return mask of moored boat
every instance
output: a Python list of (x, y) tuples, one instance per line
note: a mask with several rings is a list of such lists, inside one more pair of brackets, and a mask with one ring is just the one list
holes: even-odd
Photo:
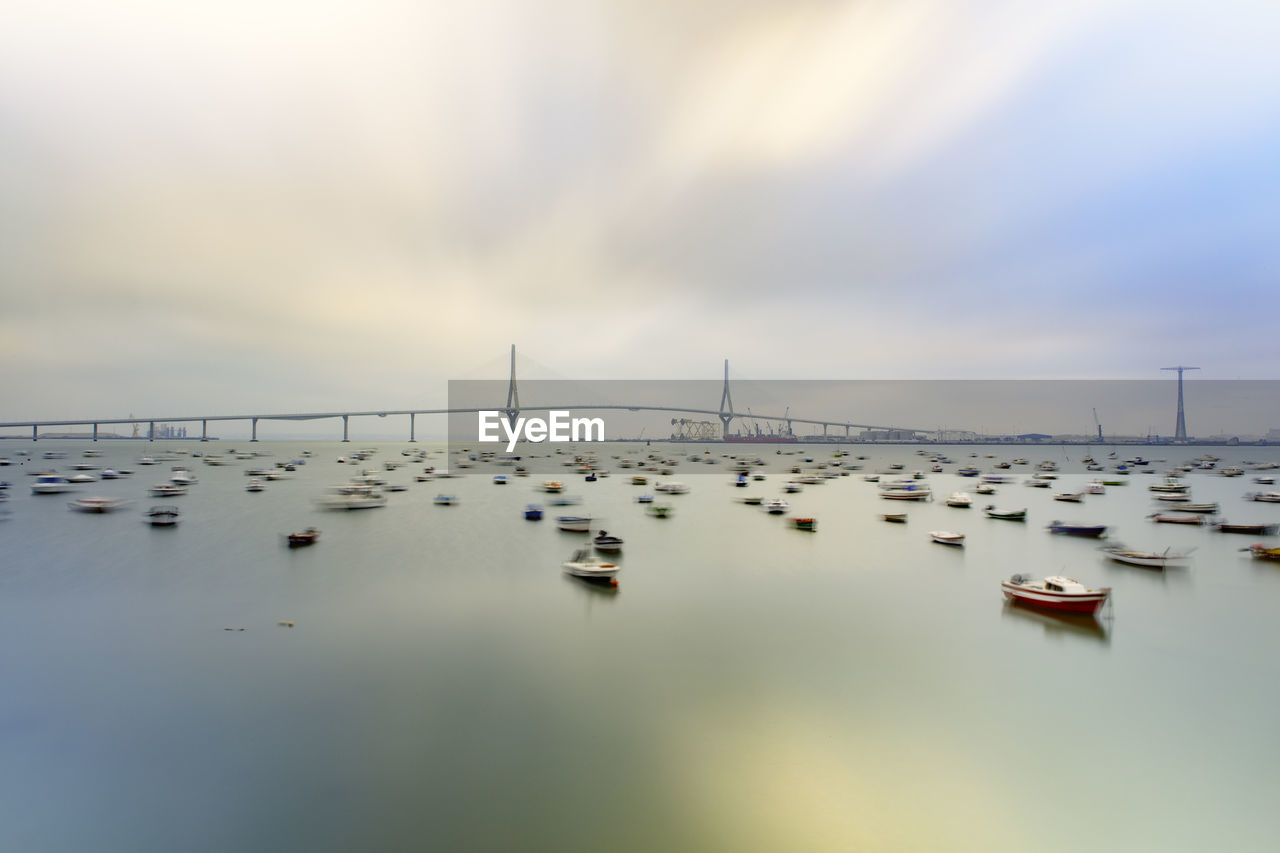
[(1101, 549), (1110, 559), (1121, 563), (1138, 566), (1156, 568), (1163, 568), (1185, 562), (1190, 552), (1174, 553), (1167, 549), (1162, 552), (1147, 552), (1127, 548), (1118, 543)]
[(929, 536), (935, 542), (940, 544), (956, 546), (962, 546), (964, 542), (964, 534), (948, 531), (930, 531)]
[(972, 503), (972, 498), (968, 493), (961, 491), (952, 493), (946, 500), (945, 504), (950, 507), (961, 508), (970, 508)]
[(1234, 524), (1223, 521), (1212, 524), (1212, 529), (1224, 533), (1237, 533), (1257, 535), (1275, 535), (1280, 527), (1275, 524)]
[(156, 497), (174, 497), (184, 495), (188, 492), (187, 486), (170, 483), (159, 483), (152, 486), (149, 490), (150, 495)]
[(524, 510), (523, 515), (526, 520), (541, 520), (543, 516), (543, 509), (540, 505), (532, 504), (526, 506)]
[(1245, 495), (1246, 500), (1250, 500), (1260, 502), (1280, 502), (1280, 491), (1269, 491), (1261, 493), (1250, 493)]
[(559, 516), (557, 519), (557, 525), (559, 530), (566, 532), (586, 533), (590, 531), (591, 520), (591, 516)]
[(150, 508), (146, 514), (145, 521), (153, 527), (174, 527), (180, 519), (180, 512), (178, 507), (169, 505), (157, 505)]
[(1179, 524), (1188, 525), (1201, 525), (1205, 524), (1205, 520), (1202, 516), (1194, 514), (1180, 515), (1173, 515), (1156, 513), (1148, 516), (1149, 519), (1159, 523)]
[(387, 498), (375, 486), (357, 483), (349, 483), (332, 487), (323, 495), (315, 500), (318, 507), (329, 510), (356, 510), (383, 507), (387, 502)]
[(880, 515), (884, 521), (894, 523), (906, 523), (908, 517), (907, 513), (884, 513)]
[(1107, 525), (1069, 522), (1054, 520), (1047, 526), (1051, 533), (1094, 538), (1103, 536), (1107, 529)]
[(1014, 510), (997, 510), (994, 505), (989, 505), (983, 509), (987, 517), (998, 520), (1025, 521), (1027, 512), (1025, 508)]
[(1078, 503), (1083, 502), (1085, 494), (1084, 490), (1079, 492), (1067, 493), (1056, 493), (1052, 496), (1054, 500), (1066, 502), (1074, 502)]
[(608, 552), (613, 553), (620, 552), (625, 541), (620, 537), (609, 535), (606, 530), (601, 529), (596, 537), (593, 538), (592, 543), (596, 550), (603, 552)]
[(569, 559), (562, 564), (563, 569), (567, 573), (580, 578), (616, 584), (616, 575), (620, 568), (617, 564), (600, 561), (586, 549), (579, 549), (574, 552)]
[(810, 517), (799, 517), (790, 519), (790, 525), (796, 529), (809, 532), (816, 532), (817, 526), (816, 518)]
[(52, 494), (63, 493), (71, 490), (72, 484), (65, 478), (56, 474), (39, 474), (31, 487), (32, 494)]
[(669, 518), (674, 510), (669, 505), (657, 504), (651, 504), (646, 507), (647, 514), (657, 518)]
[(1280, 561), (1280, 547), (1270, 547), (1260, 544), (1256, 544), (1239, 550), (1249, 552), (1254, 559), (1259, 559), (1276, 561)]
[(292, 548), (311, 545), (318, 541), (319, 531), (313, 527), (308, 527), (304, 531), (286, 534), (287, 545)]
[(763, 502), (762, 506), (764, 510), (770, 514), (784, 514), (789, 510), (790, 504), (786, 500), (779, 498), (775, 498)]
[(1052, 576), (1038, 581), (1022, 574), (1015, 574), (1009, 580), (1001, 582), (1001, 589), (1006, 599), (1040, 608), (1061, 611), (1093, 614), (1109, 599), (1111, 591), (1109, 587), (1089, 589), (1075, 579), (1059, 576)]
[(113, 497), (90, 496), (76, 499), (68, 504), (69, 508), (78, 511), (88, 513), (106, 513), (125, 507), (129, 502), (123, 498)]

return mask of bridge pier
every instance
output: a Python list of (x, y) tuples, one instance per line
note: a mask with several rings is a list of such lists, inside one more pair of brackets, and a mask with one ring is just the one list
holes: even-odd
[(409, 415), (410, 419), (410, 432), (409, 443), (415, 443), (415, 414), (411, 412)]
[(251, 442), (257, 442), (258, 440), (256, 434), (257, 426), (258, 422), (258, 418), (254, 417), (251, 421)]
[(349, 442), (348, 431), (348, 427), (349, 415), (342, 415), (343, 423), (343, 437), (342, 442)]
[(93, 426), (93, 432), (92, 441), (97, 442), (98, 440), (98, 424), (95, 423)]
[(848, 439), (850, 438), (850, 425), (846, 424), (845, 427), (845, 438)]
[(155, 425), (154, 421), (149, 422), (148, 437), (148, 441), (153, 441), (154, 439)]
[(202, 420), (202, 433), (201, 442), (208, 442), (207, 429), (207, 419)]
[(33, 424), (32, 427), (32, 442), (38, 441), (38, 427)]

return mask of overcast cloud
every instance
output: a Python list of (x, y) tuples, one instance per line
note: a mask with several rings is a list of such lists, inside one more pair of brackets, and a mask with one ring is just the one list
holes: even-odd
[(1280, 6), (1245, 2), (948, 2), (496, 0), (473, 2), (133, 2), (6, 3), (0, 43), (0, 419), (401, 408), (445, 405), (446, 383), (492, 363), (499, 377), (510, 343), (567, 378), (716, 378), (727, 356), (738, 375), (761, 378), (1159, 378), (1163, 365), (1200, 364), (1204, 379), (1275, 378), (1280, 157)]

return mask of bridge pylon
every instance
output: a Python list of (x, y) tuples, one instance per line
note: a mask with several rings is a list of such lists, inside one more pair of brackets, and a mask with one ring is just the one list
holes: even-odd
[(730, 392), (728, 360), (726, 358), (724, 362), (724, 383), (719, 415), (723, 428), (722, 435), (726, 437), (730, 434), (729, 429), (730, 423), (735, 416)]
[(510, 371), (509, 386), (506, 407), (504, 412), (513, 430), (520, 413), (520, 408), (516, 375), (516, 362), (515, 347), (512, 343), (511, 348)]

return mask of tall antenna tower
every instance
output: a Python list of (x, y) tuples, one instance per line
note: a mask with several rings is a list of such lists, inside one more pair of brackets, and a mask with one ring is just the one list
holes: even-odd
[(1161, 368), (1163, 370), (1173, 370), (1178, 372), (1178, 384), (1177, 415), (1175, 433), (1175, 441), (1185, 442), (1187, 438), (1185, 421), (1183, 387), (1183, 371), (1201, 369), (1198, 367), (1176, 366)]

